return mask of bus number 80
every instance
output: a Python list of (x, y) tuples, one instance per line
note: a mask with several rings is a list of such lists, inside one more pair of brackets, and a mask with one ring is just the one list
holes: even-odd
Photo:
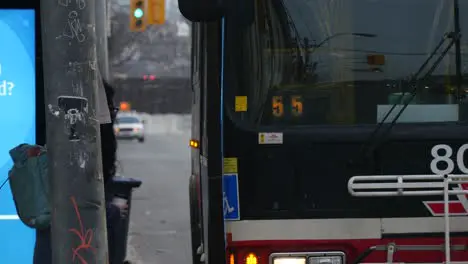
[(451, 158), (454, 152), (452, 148), (448, 145), (444, 144), (440, 144), (433, 146), (431, 150), (431, 154), (433, 158), (430, 164), (430, 168), (433, 173), (439, 175), (445, 175), (453, 173), (456, 164), (459, 171), (464, 174), (468, 174), (468, 169), (465, 164), (464, 157), (465, 153), (468, 148), (468, 144), (465, 144), (459, 147), (456, 154), (455, 161)]

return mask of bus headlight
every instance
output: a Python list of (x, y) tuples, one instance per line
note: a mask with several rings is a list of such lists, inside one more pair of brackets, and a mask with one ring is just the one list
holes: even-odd
[(344, 264), (343, 257), (341, 256), (313, 256), (315, 257), (310, 257), (309, 260), (308, 264)]
[(277, 257), (273, 259), (273, 264), (306, 264), (306, 258), (304, 257)]
[(341, 251), (323, 251), (321, 252), (291, 252), (271, 253), (269, 263), (272, 264), (346, 264), (345, 257), (345, 253)]

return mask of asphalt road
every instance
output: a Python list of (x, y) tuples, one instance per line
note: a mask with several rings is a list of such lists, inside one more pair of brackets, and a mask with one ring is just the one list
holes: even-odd
[(144, 144), (136, 141), (119, 141), (119, 147), (118, 156), (120, 164), (119, 172), (124, 176), (140, 179), (144, 182), (141, 187), (134, 191), (133, 198), (127, 257), (135, 264), (190, 264), (190, 247), (188, 185), (188, 180), (190, 173), (190, 150), (188, 146), (189, 136), (187, 123), (181, 131), (175, 132), (167, 131), (163, 133), (159, 132), (147, 135)]

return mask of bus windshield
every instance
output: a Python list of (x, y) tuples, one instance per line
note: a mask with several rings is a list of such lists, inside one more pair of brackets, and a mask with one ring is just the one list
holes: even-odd
[[(418, 123), (463, 122), (467, 120), (468, 108), (465, 97), (468, 87), (467, 79), (468, 45), (468, 1), (459, 1), (458, 7), (461, 38), (460, 45), (453, 45), (427, 79), (420, 86), (415, 97), (411, 99), (410, 92), (414, 83), (410, 81), (447, 33), (455, 32), (454, 0), (421, 0), (263, 0), (255, 2), (255, 20), (250, 26), (239, 27), (236, 21), (225, 20), (225, 40), (224, 57), (226, 105), (234, 119), (255, 126), (357, 125), (374, 125), (380, 122), (394, 104), (409, 104), (397, 122), (404, 123)], [(435, 58), (441, 55), (443, 48), (451, 43), (449, 38), (436, 53)], [(435, 63), (430, 61), (425, 72)], [(461, 62), (457, 65), (457, 54)]]

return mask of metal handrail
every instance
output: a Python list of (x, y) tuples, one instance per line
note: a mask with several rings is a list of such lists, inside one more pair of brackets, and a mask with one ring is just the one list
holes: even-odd
[(450, 230), (449, 195), (455, 195), (464, 194), (468, 195), (468, 190), (458, 189), (451, 190), (449, 186), (453, 184), (459, 184), (468, 183), (468, 175), (457, 175), (454, 174), (450, 175), (377, 175), (357, 176), (351, 177), (348, 183), (348, 191), (352, 196), (361, 197), (380, 197), (403, 196), (433, 196), (444, 195), (444, 227), (445, 263), (451, 264), (450, 243)]

